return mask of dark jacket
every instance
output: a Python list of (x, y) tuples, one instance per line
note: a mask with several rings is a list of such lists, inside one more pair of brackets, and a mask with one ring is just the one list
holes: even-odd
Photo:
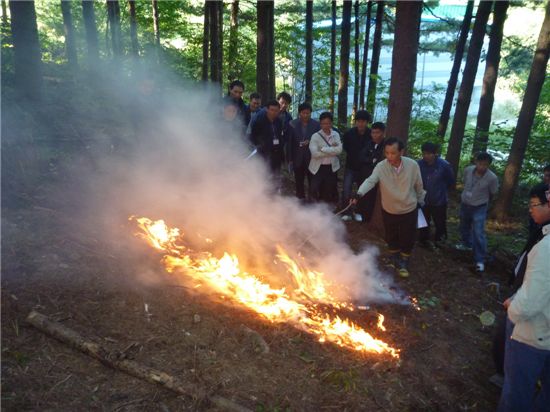
[(237, 117), (242, 124), (245, 130), (250, 120), (249, 111), (246, 106), (241, 97), (237, 102), (228, 95), (223, 97), (223, 104), (225, 105), (232, 104), (236, 106), (237, 110)]
[(346, 169), (358, 172), (361, 170), (363, 153), (367, 143), (371, 140), (370, 131), (368, 127), (363, 135), (359, 135), (357, 127), (353, 127), (346, 132), (343, 137), (343, 149), (346, 153)]
[(299, 168), (303, 165), (308, 166), (311, 158), (311, 153), (307, 144), (300, 146), (300, 143), (310, 139), (313, 134), (320, 130), (320, 124), (318, 121), (311, 119), (304, 129), (300, 120), (301, 119), (295, 119), (289, 122), (293, 132), (289, 134), (288, 147), (289, 150), (288, 159), (292, 161), (295, 168)]
[(383, 142), (376, 144), (370, 139), (362, 150), (360, 158), (361, 160), (361, 179), (365, 179), (370, 177), (376, 165), (385, 159), (384, 150), (384, 146)]
[[(251, 141), (256, 147), (259, 154), (265, 158), (270, 158), (274, 153), (282, 159), (283, 149), (286, 143), (286, 137), (281, 120), (278, 118), (271, 122), (268, 118), (265, 110), (261, 111), (255, 116), (251, 126)], [(273, 150), (277, 147), (280, 150)], [(278, 140), (278, 144), (273, 144)]]
[(418, 160), (424, 187), (426, 191), (425, 204), (431, 206), (441, 206), (448, 203), (447, 190), (455, 184), (455, 179), (450, 164), (446, 161), (438, 157), (437, 156), (433, 165), (429, 165), (422, 159)]

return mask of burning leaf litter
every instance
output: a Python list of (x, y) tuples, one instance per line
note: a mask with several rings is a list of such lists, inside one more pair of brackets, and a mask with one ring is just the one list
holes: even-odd
[[(399, 350), (392, 347), (383, 341), (375, 338), (365, 330), (347, 319), (326, 313), (326, 306), (353, 311), (355, 307), (350, 303), (342, 302), (335, 298), (329, 290), (331, 286), (325, 279), (323, 273), (302, 267), (287, 254), (282, 247), (277, 246), (276, 263), (282, 263), (292, 276), (296, 286), (292, 289), (282, 288), (276, 289), (257, 276), (248, 273), (240, 268), (238, 256), (225, 252), (221, 258), (217, 258), (207, 251), (194, 251), (183, 244), (183, 235), (178, 228), (170, 228), (161, 220), (153, 221), (145, 217), (139, 218), (131, 217), (130, 220), (135, 220), (142, 231), (136, 235), (142, 238), (151, 246), (164, 253), (162, 261), (168, 272), (185, 275), (210, 287), (225, 298), (229, 298), (252, 310), (272, 322), (286, 322), (317, 336), (319, 342), (331, 342), (339, 346), (357, 351), (391, 355), (395, 358), (399, 358)], [(378, 328), (385, 331), (383, 315), (379, 315)]]

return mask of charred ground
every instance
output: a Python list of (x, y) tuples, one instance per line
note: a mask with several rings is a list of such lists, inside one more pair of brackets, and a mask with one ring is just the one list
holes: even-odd
[[(523, 235), (519, 224), (501, 228), (489, 221), (489, 242), (496, 258), (482, 278), (471, 270), (470, 256), (447, 246), (432, 251), (417, 247), (412, 260), (410, 278), (397, 280), (399, 287), (419, 300), (420, 312), (410, 306), (384, 305), (349, 314), (353, 320), (401, 351), (399, 361), (386, 355), (362, 354), (317, 341), (314, 337), (285, 324), (271, 324), (246, 310), (184, 287), (160, 267), (158, 254), (137, 242), (125, 215), (106, 223), (121, 235), (106, 243), (101, 226), (95, 227), (84, 221), (95, 213), (77, 197), (84, 183), (82, 170), (100, 170), (96, 158), (109, 155), (111, 136), (123, 137), (133, 133), (130, 126), (120, 122), (120, 115), (99, 99), (82, 106), (66, 98), (62, 88), (52, 95), (49, 109), (29, 115), (18, 109), (3, 118), (2, 171), (2, 408), (6, 410), (216, 410), (207, 400), (182, 396), (108, 368), (31, 327), (24, 321), (31, 310), (36, 310), (112, 350), (122, 351), (129, 358), (166, 372), (209, 393), (219, 394), (255, 411), (362, 410), (410, 411), (493, 410), (500, 392), (487, 379), (495, 372), (490, 349), (494, 326), (483, 327), (478, 315), (485, 311), (501, 314), (500, 301), (506, 292), (505, 283), (513, 262), (512, 255), (521, 247)], [(380, 246), (379, 266), (385, 267), (384, 242), (360, 223), (347, 223), (349, 246), (358, 251), (366, 242)], [(269, 346), (269, 353), (262, 353), (241, 325), (257, 332)], [(450, 234), (456, 233), (456, 198), (450, 205)], [(385, 314), (386, 333), (375, 328), (376, 312)], [(99, 199), (108, 205), (111, 199)]]
[[(124, 351), (129, 358), (164, 371), (213, 393), (229, 398), (253, 410), (492, 410), (495, 406), (500, 392), (487, 381), (494, 371), (491, 355), (491, 341), (494, 328), (481, 325), (479, 315), (487, 309), (498, 315), (505, 281), (511, 262), (501, 250), (483, 278), (471, 272), (468, 256), (447, 246), (433, 250), (417, 248), (412, 261), (411, 277), (397, 282), (407, 293), (418, 298), (421, 310), (399, 305), (371, 306), (369, 310), (351, 313), (352, 320), (372, 330), (373, 334), (401, 350), (401, 358), (397, 361), (387, 356), (365, 355), (346, 350), (329, 343), (321, 344), (312, 336), (286, 325), (268, 323), (249, 311), (180, 286), (169, 274), (164, 274), (155, 253), (145, 248), (139, 262), (132, 261), (126, 244), (102, 244), (100, 234), (66, 230), (79, 227), (71, 212), (76, 205), (57, 196), (52, 184), (45, 184), (30, 194), (22, 193), (2, 210), (2, 404), (4, 410), (71, 410), (94, 409), (117, 410), (215, 410), (207, 401), (178, 396), (169, 391), (110, 369), (27, 325), (24, 319), (33, 308), (110, 349)], [(383, 242), (358, 223), (347, 223), (350, 247), (358, 249), (367, 241), (381, 246), (380, 266), (385, 264)], [(260, 334), (269, 346), (270, 352), (262, 355), (248, 334), (243, 333), (242, 324)], [(133, 277), (137, 267), (148, 268), (155, 280), (148, 285)], [(377, 311), (385, 315), (386, 333), (374, 328)], [(493, 228), (489, 235), (493, 241), (506, 238), (503, 228)], [(128, 230), (128, 244), (135, 242), (127, 222), (118, 222), (121, 230)], [(75, 184), (70, 180), (58, 180), (54, 186)]]

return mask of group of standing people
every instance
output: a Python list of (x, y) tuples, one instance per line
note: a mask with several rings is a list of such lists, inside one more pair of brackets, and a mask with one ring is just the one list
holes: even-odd
[[(428, 142), (422, 145), (422, 158), (417, 161), (404, 156), (405, 146), (399, 139), (385, 136), (385, 123), (372, 121), (371, 115), (365, 110), (356, 111), (354, 126), (341, 135), (333, 124), (333, 115), (329, 112), (321, 113), (318, 121), (312, 118), (313, 108), (308, 102), (298, 105), (298, 118), (294, 120), (288, 110), (292, 100), (288, 93), (282, 92), (261, 107), (261, 95), (251, 93), (248, 107), (243, 100), (244, 84), (237, 80), (230, 84), (228, 94), (224, 99), (224, 117), (236, 121), (246, 139), (254, 148), (255, 152), (265, 160), (271, 173), (274, 188), (280, 192), (282, 184), (282, 170), (285, 160), (294, 177), (296, 197), (305, 202), (322, 201), (339, 206), (344, 221), (353, 220), (367, 222), (371, 221), (378, 195), (382, 208), (382, 219), (390, 256), (389, 261), (403, 278), (409, 276), (409, 259), (417, 237), (423, 245), (430, 245), (430, 226), (432, 222), (435, 227), (433, 242), (436, 246), (447, 237), (447, 216), (448, 190), (455, 185), (455, 178), (449, 164), (437, 155), (438, 145)], [(487, 153), (481, 153), (476, 157), (475, 164), (464, 169), (464, 187), (460, 209), (460, 226), (461, 242), (457, 248), (472, 250), (476, 270), (482, 273), (485, 269), (486, 250), (485, 223), (489, 200), (498, 192), (497, 176), (489, 168), (493, 158)], [(343, 151), (345, 155), (342, 192), (340, 197), (337, 188), (337, 173), (341, 167), (340, 156)], [(419, 209), (424, 216), (428, 226), (417, 231)], [(359, 188), (353, 196), (354, 187)]]
[[(369, 112), (360, 109), (355, 116), (355, 125), (340, 138), (340, 132), (333, 127), (333, 115), (329, 112), (322, 112), (318, 121), (312, 119), (312, 106), (308, 103), (299, 104), (297, 119), (293, 119), (288, 110), (292, 97), (284, 91), (261, 108), (261, 97), (254, 93), (250, 95), (250, 105), (246, 106), (242, 100), (243, 84), (237, 81), (232, 83), (226, 101), (235, 107), (228, 111), (241, 118), (245, 136), (254, 145), (256, 152), (266, 160), (277, 187), (281, 185), (281, 170), (285, 159), (294, 175), (296, 196), (303, 201), (338, 202), (337, 173), (340, 168), (340, 153), (345, 152), (345, 166), (340, 208), (348, 212), (341, 217), (345, 221), (370, 221), (376, 201), (379, 195), (390, 263), (402, 277), (409, 277), (408, 263), (417, 235), (421, 243), (431, 246), (430, 223), (434, 224), (433, 246), (447, 239), (447, 218), (448, 190), (455, 185), (455, 177), (449, 164), (437, 155), (438, 146), (428, 141), (422, 145), (422, 159), (416, 160), (404, 156), (405, 147), (403, 142), (393, 137), (385, 138), (385, 125), (380, 122), (373, 123)], [(544, 169), (545, 182), (531, 189), (529, 209), (531, 217), (529, 241), (515, 269), (514, 294), (503, 303), (507, 311), (505, 334), (504, 383), (498, 411), (550, 411), (550, 259), (550, 165)], [(485, 225), (489, 203), (498, 191), (498, 178), (489, 168), (493, 160), (490, 154), (482, 152), (475, 157), (474, 163), (463, 170), (463, 190), (461, 195), (459, 232), (461, 241), (457, 248), (472, 251), (476, 272), (484, 272), (487, 255)], [(420, 210), (428, 224), (418, 231)], [(353, 195), (354, 184), (359, 188)], [(309, 190), (304, 189), (307, 180)]]

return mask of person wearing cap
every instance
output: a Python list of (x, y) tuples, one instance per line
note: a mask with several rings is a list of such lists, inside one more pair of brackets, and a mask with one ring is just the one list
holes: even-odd
[(431, 142), (426, 142), (421, 147), (422, 155), (422, 159), (418, 160), (423, 183), (426, 193), (425, 204), (422, 209), (428, 226), (419, 230), (419, 239), (421, 244), (429, 247), (430, 229), (430, 225), (432, 218), (435, 226), (434, 242), (436, 245), (447, 238), (447, 229), (446, 225), (447, 217), (448, 190), (454, 186), (455, 182), (453, 171), (449, 163), (437, 155), (437, 145)]
[(409, 277), (408, 263), (415, 242), (418, 214), (418, 206), (424, 203), (425, 193), (418, 163), (413, 159), (403, 156), (405, 146), (402, 141), (394, 137), (389, 137), (384, 142), (384, 151), (386, 159), (376, 165), (371, 176), (362, 183), (351, 203), (356, 204), (359, 199), (379, 184), (386, 241), (388, 245), (391, 265), (397, 268), (400, 276)]
[[(550, 189), (548, 184), (541, 183), (530, 189), (529, 212), (534, 221), (541, 226), (539, 238), (527, 254), (526, 266), (523, 281), (516, 293), (503, 304), (507, 311), (506, 339), (504, 361), (504, 382), (497, 412), (528, 411), (548, 411), (550, 407), (550, 261), (548, 257), (550, 253)], [(540, 382), (540, 387), (537, 393), (537, 386)]]
[[(356, 112), (355, 121), (355, 126), (343, 134), (343, 149), (346, 153), (346, 163), (344, 172), (344, 176), (342, 196), (342, 204), (344, 208), (348, 204), (351, 196), (354, 183), (358, 186), (362, 183), (361, 177), (362, 163), (362, 156), (368, 143), (371, 139), (371, 132), (368, 126), (372, 119), (370, 114), (364, 110), (360, 110)], [(347, 221), (354, 219), (357, 221), (362, 221), (362, 215), (350, 210), (350, 212), (342, 216), (342, 220)]]

